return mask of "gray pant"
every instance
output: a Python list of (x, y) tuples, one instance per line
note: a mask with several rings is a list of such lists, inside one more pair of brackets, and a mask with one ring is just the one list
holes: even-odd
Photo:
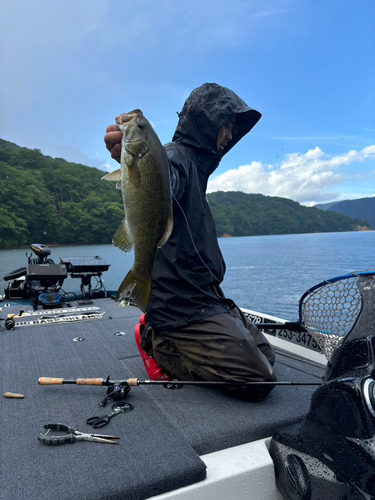
[[(160, 366), (166, 373), (179, 380), (197, 380), (239, 382), (258, 381), (277, 381), (273, 366), (275, 359), (275, 354), (265, 337), (242, 313), (237, 307), (229, 312), (208, 317), (196, 323), (171, 331), (157, 332), (147, 324), (142, 336), (142, 348), (157, 361)], [(273, 389), (274, 385), (258, 386), (222, 386), (222, 389), (238, 398), (255, 401), (262, 399)]]

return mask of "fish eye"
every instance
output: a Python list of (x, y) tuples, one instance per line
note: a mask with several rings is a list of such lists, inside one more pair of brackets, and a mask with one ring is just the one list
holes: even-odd
[(143, 129), (145, 128), (145, 125), (141, 123), (139, 125), (138, 123), (138, 128)]

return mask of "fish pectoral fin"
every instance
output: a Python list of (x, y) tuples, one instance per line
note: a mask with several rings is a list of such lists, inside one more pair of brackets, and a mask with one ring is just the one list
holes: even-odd
[(117, 293), (116, 300), (117, 301), (121, 300), (127, 296), (133, 300), (142, 311), (142, 312), (146, 312), (149, 302), (151, 291), (152, 279), (152, 275), (147, 279), (143, 278), (136, 273), (132, 268), (123, 281)]
[(102, 177), (101, 180), (117, 182), (121, 181), (122, 176), (121, 172), (121, 168), (117, 170), (112, 172)]
[(157, 245), (157, 248), (161, 248), (168, 240), (170, 236), (173, 229), (173, 215), (172, 206), (171, 206), (164, 234), (160, 240)]
[(125, 148), (127, 153), (129, 155), (126, 160), (126, 164), (128, 171), (128, 175), (129, 181), (132, 185), (136, 187), (140, 187), (142, 182), (140, 169), (139, 168), (139, 160), (141, 160), (149, 150), (149, 149), (146, 143), (141, 141), (127, 143)]
[(148, 153), (149, 149), (149, 148), (146, 142), (142, 141), (138, 141), (134, 142), (128, 142), (125, 147), (126, 152), (130, 155), (135, 158), (140, 159)]
[(114, 236), (112, 241), (115, 247), (119, 248), (123, 251), (128, 252), (132, 249), (133, 245), (133, 243), (129, 233), (129, 231), (127, 223), (126, 218), (124, 218), (120, 226), (116, 232)]

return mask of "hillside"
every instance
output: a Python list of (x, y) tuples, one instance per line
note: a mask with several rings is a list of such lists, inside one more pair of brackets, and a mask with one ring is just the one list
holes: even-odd
[(345, 215), (328, 211), (326, 212), (314, 207), (305, 207), (294, 201), (283, 198), (266, 196), (258, 194), (247, 194), (240, 192), (217, 192), (207, 195), (215, 220), (218, 235), (227, 234), (234, 236), (301, 233), (324, 232), (336, 232), (357, 230), (359, 226), (371, 227), (368, 221), (356, 218), (351, 218)]
[(68, 244), (110, 243), (113, 235), (124, 216), (122, 199), (120, 191), (114, 188), (114, 184), (101, 181), (104, 172), (94, 168), (44, 156), (40, 151), (22, 148), (0, 139), (0, 188), (2, 195), (2, 202), (0, 206), (0, 248), (24, 245), (34, 242)]
[[(2, 195), (2, 202), (0, 208), (0, 248), (4, 248), (25, 245), (35, 242), (50, 244), (93, 244), (110, 243), (124, 216), (121, 192), (111, 183), (102, 182), (101, 177), (106, 173), (98, 169), (43, 155), (38, 149), (31, 150), (0, 139), (0, 187)], [(352, 231), (359, 226), (369, 226), (369, 222), (330, 211), (326, 212), (315, 207), (307, 208), (287, 199), (247, 194), (236, 192), (229, 193), (217, 192), (208, 195), (217, 227), (217, 234), (236, 236), (314, 232)]]
[(375, 229), (375, 196), (370, 198), (364, 198), (353, 200), (347, 200), (318, 205), (316, 207), (326, 211), (328, 210), (344, 214), (351, 217), (367, 219)]

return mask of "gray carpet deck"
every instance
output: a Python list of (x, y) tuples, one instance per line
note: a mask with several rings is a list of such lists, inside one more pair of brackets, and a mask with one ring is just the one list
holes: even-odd
[[(5, 330), (3, 321), (0, 326), (1, 369), (1, 391), (25, 394), (25, 399), (0, 399), (1, 427), (2, 431), (0, 439), (2, 491), (0, 498), (17, 500), (22, 498), (55, 499), (143, 499), (203, 480), (206, 475), (206, 469), (200, 455), (270, 436), (277, 428), (300, 421), (308, 409), (314, 387), (277, 387), (266, 400), (260, 403), (241, 402), (213, 388), (186, 386), (178, 390), (169, 390), (161, 386), (140, 386), (132, 388), (126, 400), (134, 405), (134, 411), (113, 417), (108, 425), (97, 432), (121, 437), (120, 446), (87, 442), (79, 442), (54, 447), (41, 444), (37, 438), (47, 422), (58, 422), (76, 426), (82, 432), (95, 432), (85, 423), (88, 417), (110, 413), (112, 401), (103, 410), (97, 405), (106, 395), (106, 387), (68, 385), (40, 386), (37, 382), (40, 376), (68, 378), (111, 376), (111, 379), (148, 378), (134, 340), (134, 327), (141, 313), (134, 307), (122, 308), (111, 299), (99, 299), (93, 304), (106, 312), (103, 318), (86, 322), (20, 327), (12, 331)], [(320, 381), (323, 371), (322, 367), (279, 351), (276, 366), (278, 380)], [(16, 312), (17, 307), (3, 308), (3, 317), (10, 312)], [(85, 338), (80, 343), (72, 340), (77, 337)], [(126, 335), (114, 335), (122, 331)]]

